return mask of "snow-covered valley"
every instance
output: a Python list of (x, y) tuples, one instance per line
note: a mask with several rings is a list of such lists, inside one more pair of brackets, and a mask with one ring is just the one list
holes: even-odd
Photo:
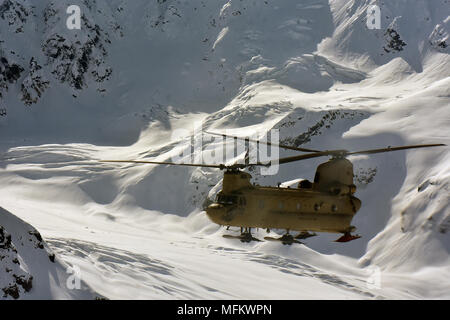
[[(227, 230), (210, 222), (202, 208), (207, 197), (213, 198), (221, 186), (222, 171), (215, 169), (136, 164), (104, 163), (101, 159), (124, 159), (168, 161), (178, 152), (177, 145), (189, 137), (172, 138), (176, 129), (184, 129), (197, 136), (199, 124), (205, 130), (243, 135), (278, 129), (282, 143), (309, 148), (359, 150), (422, 143), (450, 143), (450, 69), (449, 44), (450, 2), (446, 0), (385, 2), (329, 0), (293, 1), (78, 1), (83, 15), (81, 30), (68, 30), (65, 26), (69, 1), (7, 1), (0, 2), (0, 107), (5, 113), (0, 118), (0, 208), (0, 224), (12, 238), (21, 266), (12, 263), (14, 253), (0, 237), (0, 254), (9, 257), (0, 261), (0, 290), (17, 279), (1, 269), (15, 267), (15, 274), (33, 277), (34, 284), (29, 291), (19, 287), (20, 298), (202, 299), (449, 299), (450, 271), (450, 147), (401, 151), (367, 156), (351, 156), (362, 207), (352, 221), (362, 238), (346, 243), (332, 242), (339, 236), (327, 233), (305, 240), (305, 245), (284, 246), (273, 242), (244, 243), (221, 237), (225, 234), (238, 234), (237, 228)], [(277, 175), (264, 175), (252, 170), (253, 181), (266, 186), (301, 178), (312, 179), (317, 166), (327, 158), (318, 158), (281, 166)], [(19, 244), (33, 227), (37, 229), (44, 240), (46, 253)], [(367, 6), (377, 4), (381, 11), (381, 29), (366, 28)], [(68, 267), (78, 267), (81, 289), (67, 287)], [(254, 237), (262, 239), (267, 231), (257, 230)], [(280, 156), (293, 155), (293, 151), (280, 151)], [(204, 147), (215, 145), (208, 139)], [(15, 298), (3, 291), (6, 299)], [(55, 254), (55, 263), (47, 257)]]

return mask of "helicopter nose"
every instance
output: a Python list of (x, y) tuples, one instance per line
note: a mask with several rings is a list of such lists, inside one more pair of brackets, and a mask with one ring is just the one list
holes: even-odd
[(221, 220), (220, 218), (223, 214), (224, 211), (222, 210), (224, 209), (223, 205), (217, 203), (213, 203), (206, 208), (206, 213), (210, 220), (214, 222), (214, 223), (221, 224)]

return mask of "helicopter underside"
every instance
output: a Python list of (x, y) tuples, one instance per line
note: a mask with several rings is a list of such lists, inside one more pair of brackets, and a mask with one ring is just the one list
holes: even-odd
[[(334, 233), (345, 233), (350, 232), (354, 229), (351, 225), (351, 221), (354, 215), (336, 214), (299, 213), (285, 212), (272, 212), (266, 213), (264, 218), (251, 221), (244, 213), (239, 210), (235, 210), (231, 209), (226, 211), (222, 217), (210, 217), (215, 214), (207, 214), (213, 222), (220, 225), (247, 228), (278, 229), (282, 229), (294, 231), (308, 231)], [(211, 208), (208, 210), (211, 211), (215, 209)]]

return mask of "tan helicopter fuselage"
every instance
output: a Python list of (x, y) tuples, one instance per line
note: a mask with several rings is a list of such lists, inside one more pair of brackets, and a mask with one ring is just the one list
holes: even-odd
[(345, 233), (353, 230), (351, 223), (353, 217), (361, 206), (361, 201), (352, 195), (357, 190), (353, 183), (353, 167), (350, 161), (341, 158), (330, 160), (320, 165), (317, 169), (314, 182), (304, 181), (300, 182), (298, 188), (266, 187), (252, 185), (250, 181), (252, 175), (241, 171), (228, 171), (224, 173), (223, 188), (218, 194), (215, 202), (207, 207), (206, 212), (209, 218), (215, 223), (220, 225), (250, 228), (279, 229), (339, 233)]

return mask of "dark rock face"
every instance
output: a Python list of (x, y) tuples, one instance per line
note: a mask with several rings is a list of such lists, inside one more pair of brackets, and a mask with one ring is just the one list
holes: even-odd
[[(285, 138), (282, 142), (284, 144), (288, 144), (293, 145), (299, 147), (311, 141), (314, 136), (322, 135), (323, 131), (332, 127), (335, 122), (342, 120), (357, 118), (362, 118), (365, 116), (363, 112), (361, 112), (350, 110), (330, 110), (325, 113), (319, 121), (302, 133), (296, 137)], [(288, 120), (279, 126), (281, 127), (287, 127), (295, 125), (296, 121)], [(297, 121), (302, 119), (298, 118)]]
[(32, 288), (33, 277), (29, 274), (21, 267), (17, 250), (11, 239), (11, 235), (7, 233), (5, 229), (0, 225), (0, 268), (5, 269), (0, 271), (0, 272), (4, 273), (0, 280), (0, 289), (3, 293), (3, 298), (7, 298), (9, 296), (15, 299), (19, 298), (22, 293), (29, 292)]
[[(2, 226), (0, 226), (0, 249), (6, 250), (10, 250), (16, 253), (18, 253), (12, 244), (11, 235), (6, 233), (6, 232)], [(1, 255), (0, 258), (1, 260)]]
[(78, 41), (74, 43), (67, 40), (62, 36), (58, 34), (54, 34), (47, 39), (42, 48), (44, 53), (48, 58), (47, 64), (51, 65), (52, 69), (51, 73), (61, 82), (65, 82), (72, 87), (79, 90), (86, 86), (86, 77), (90, 68), (94, 81), (101, 82), (108, 79), (112, 72), (111, 68), (106, 67), (105, 72), (102, 74), (94, 68), (104, 64), (104, 57), (106, 57), (107, 53), (100, 37), (102, 33), (100, 28), (96, 25), (93, 29), (95, 32), (95, 36), (84, 43)]
[[(107, 55), (106, 45), (111, 43), (108, 33), (103, 30), (99, 25), (92, 22), (82, 14), (81, 19), (82, 26), (81, 27), (82, 32), (77, 39), (71, 39), (66, 35), (60, 32), (51, 33), (44, 41), (42, 45), (42, 52), (47, 57), (47, 61), (46, 65), (51, 68), (50, 72), (62, 83), (66, 83), (71, 87), (80, 90), (87, 86), (86, 81), (89, 75), (97, 82), (102, 82), (109, 79), (112, 72), (111, 68), (105, 65), (105, 59)], [(44, 13), (44, 19), (49, 28), (57, 23), (61, 23), (56, 17), (59, 11), (50, 4), (46, 9)]]
[(388, 28), (385, 33), (386, 41), (387, 41), (387, 45), (382, 48), (388, 53), (394, 51), (398, 52), (403, 50), (404, 46), (406, 46), (406, 44), (400, 37), (400, 36), (397, 31), (391, 28)]
[(27, 19), (31, 13), (29, 9), (28, 9), (19, 1), (5, 0), (0, 6), (0, 18), (8, 22), (8, 25), (16, 27), (15, 33), (22, 33), (24, 25), (27, 21)]
[(1, 50), (0, 52), (0, 98), (2, 98), (4, 93), (8, 90), (8, 85), (13, 84), (20, 78), (21, 74), (24, 70), (21, 66), (15, 63), (11, 63), (3, 56), (1, 56)]
[(434, 48), (436, 50), (443, 53), (450, 53), (450, 47), (448, 41), (448, 33), (446, 29), (441, 25), (437, 25), (431, 34), (429, 38), (429, 42), (430, 46)]
[[(46, 251), (44, 240), (38, 231), (33, 228), (26, 233), (15, 235), (16, 243), (13, 242), (11, 234), (6, 231), (4, 227), (0, 225), (0, 289), (3, 294), (1, 297), (6, 299), (10, 297), (14, 299), (18, 299), (24, 294), (31, 291), (33, 287), (33, 276), (27, 271), (26, 266), (22, 266), (20, 262), (23, 258), (20, 254), (29, 253), (29, 249), (34, 250), (39, 254), (47, 254), (51, 262), (55, 262), (55, 255)], [(17, 250), (17, 247), (24, 250), (23, 252)]]
[(34, 58), (31, 58), (29, 65), (29, 75), (26, 77), (21, 86), (22, 97), (21, 100), (28, 106), (32, 104), (37, 102), (44, 92), (49, 86), (50, 82), (46, 80), (45, 76), (43, 75), (41, 70), (42, 68), (36, 61)]
[[(19, 98), (25, 106), (30, 106), (37, 103), (55, 80), (67, 85), (68, 89), (82, 90), (93, 84), (100, 84), (110, 79), (112, 68), (106, 64), (107, 46), (111, 43), (109, 35), (105, 28), (113, 33), (120, 33), (122, 28), (117, 22), (112, 20), (102, 24), (92, 17), (103, 14), (96, 6), (94, 1), (82, 1), (81, 30), (72, 31), (66, 29), (64, 20), (67, 16), (65, 10), (66, 6), (58, 1), (49, 1), (49, 4), (40, 10), (35, 7), (32, 1), (6, 0), (0, 2), (0, 21), (2, 25), (0, 29), (0, 101), (12, 86), (17, 86), (20, 91)], [(28, 33), (31, 46), (38, 49), (28, 53), (23, 50), (19, 50), (24, 38)], [(6, 110), (1, 112), (1, 117), (6, 115)], [(96, 88), (98, 92), (102, 92), (100, 88)]]
[[(44, 246), (42, 237), (38, 231), (36, 230), (31, 230), (33, 231), (29, 231), (28, 234), (33, 236), (36, 240), (34, 241), (35, 243), (35, 248), (44, 249)], [(32, 241), (31, 238), (30, 241)]]

